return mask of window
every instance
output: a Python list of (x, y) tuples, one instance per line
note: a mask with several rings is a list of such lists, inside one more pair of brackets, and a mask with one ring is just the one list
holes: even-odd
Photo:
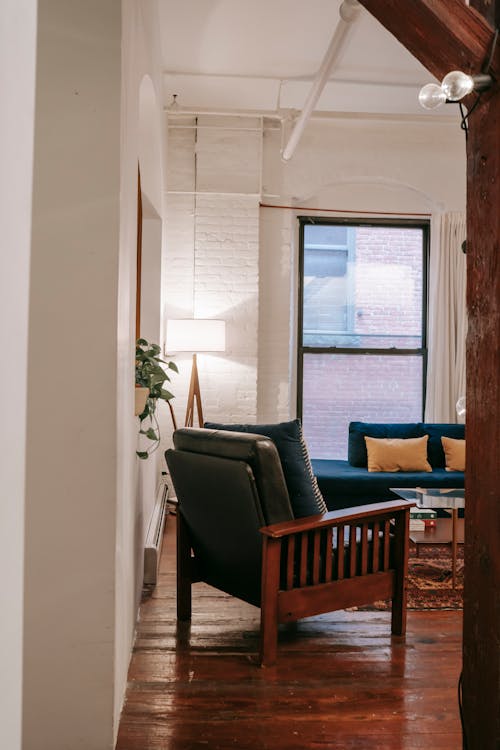
[(299, 346), (298, 351), (298, 407), (311, 454), (316, 458), (347, 458), (348, 422), (355, 420), (377, 422), (409, 422), (422, 420), (426, 363), (426, 318), (427, 261), (429, 228), (427, 222), (353, 222), (300, 218)]

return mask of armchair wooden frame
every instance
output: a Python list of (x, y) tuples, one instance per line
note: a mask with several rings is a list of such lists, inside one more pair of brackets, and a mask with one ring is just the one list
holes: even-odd
[[(390, 501), (316, 515), (262, 527), (263, 545), (261, 587), (261, 627), (260, 662), (262, 666), (271, 666), (276, 662), (279, 624), (318, 614), (392, 598), (391, 633), (404, 636), (406, 628), (406, 582), (409, 548), (409, 512), (412, 504), (405, 501)], [(192, 552), (187, 525), (180, 512), (177, 517), (177, 615), (179, 620), (191, 620), (191, 584), (201, 580)]]

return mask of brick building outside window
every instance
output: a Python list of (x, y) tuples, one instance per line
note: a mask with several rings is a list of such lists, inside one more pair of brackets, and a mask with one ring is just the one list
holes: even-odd
[(427, 279), (429, 228), (428, 222), (401, 221), (395, 222), (330, 221), (306, 217), (300, 219), (299, 341), (298, 354), (298, 408), (311, 454), (315, 458), (347, 458), (348, 423), (353, 420), (377, 422), (417, 422), (422, 420), (425, 394)]

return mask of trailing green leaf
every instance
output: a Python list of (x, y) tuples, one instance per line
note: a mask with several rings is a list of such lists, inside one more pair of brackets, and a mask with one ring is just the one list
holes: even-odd
[[(140, 424), (139, 434), (144, 435), (155, 444), (147, 451), (137, 451), (138, 458), (145, 459), (159, 446), (160, 436), (159, 426), (155, 413), (158, 400), (169, 401), (175, 397), (171, 392), (163, 388), (165, 381), (170, 382), (170, 378), (161, 365), (165, 365), (167, 369), (178, 373), (177, 365), (171, 361), (165, 361), (160, 357), (161, 349), (159, 345), (150, 343), (141, 337), (136, 342), (135, 373), (135, 385), (148, 388), (149, 394), (145, 407), (139, 416)], [(150, 425), (147, 429), (143, 429), (143, 423), (145, 419), (150, 419)]]

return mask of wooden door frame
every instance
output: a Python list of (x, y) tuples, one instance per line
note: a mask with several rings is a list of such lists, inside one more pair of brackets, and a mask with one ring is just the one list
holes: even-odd
[(136, 265), (136, 317), (135, 332), (136, 340), (140, 338), (141, 312), (141, 296), (142, 274), (142, 226), (143, 220), (142, 195), (140, 169), (138, 164), (137, 179), (137, 242)]
[[(500, 86), (500, 47), (497, 43), (488, 73), (494, 77), (493, 87), (483, 94), (468, 123), (467, 156), (467, 300), (468, 322), (467, 351), (467, 432), (464, 599), (463, 664), (462, 696), (463, 704), (464, 747), (468, 750), (497, 750), (500, 742), (500, 623), (500, 547), (498, 543), (498, 530), (500, 526), (500, 344)], [(400, 0), (359, 0), (438, 80), (454, 68), (473, 74), (481, 72), (491, 51), (495, 28), (500, 22), (500, 0), (470, 0), (470, 7), (462, 0), (411, 0), (405, 3), (403, 13)]]

